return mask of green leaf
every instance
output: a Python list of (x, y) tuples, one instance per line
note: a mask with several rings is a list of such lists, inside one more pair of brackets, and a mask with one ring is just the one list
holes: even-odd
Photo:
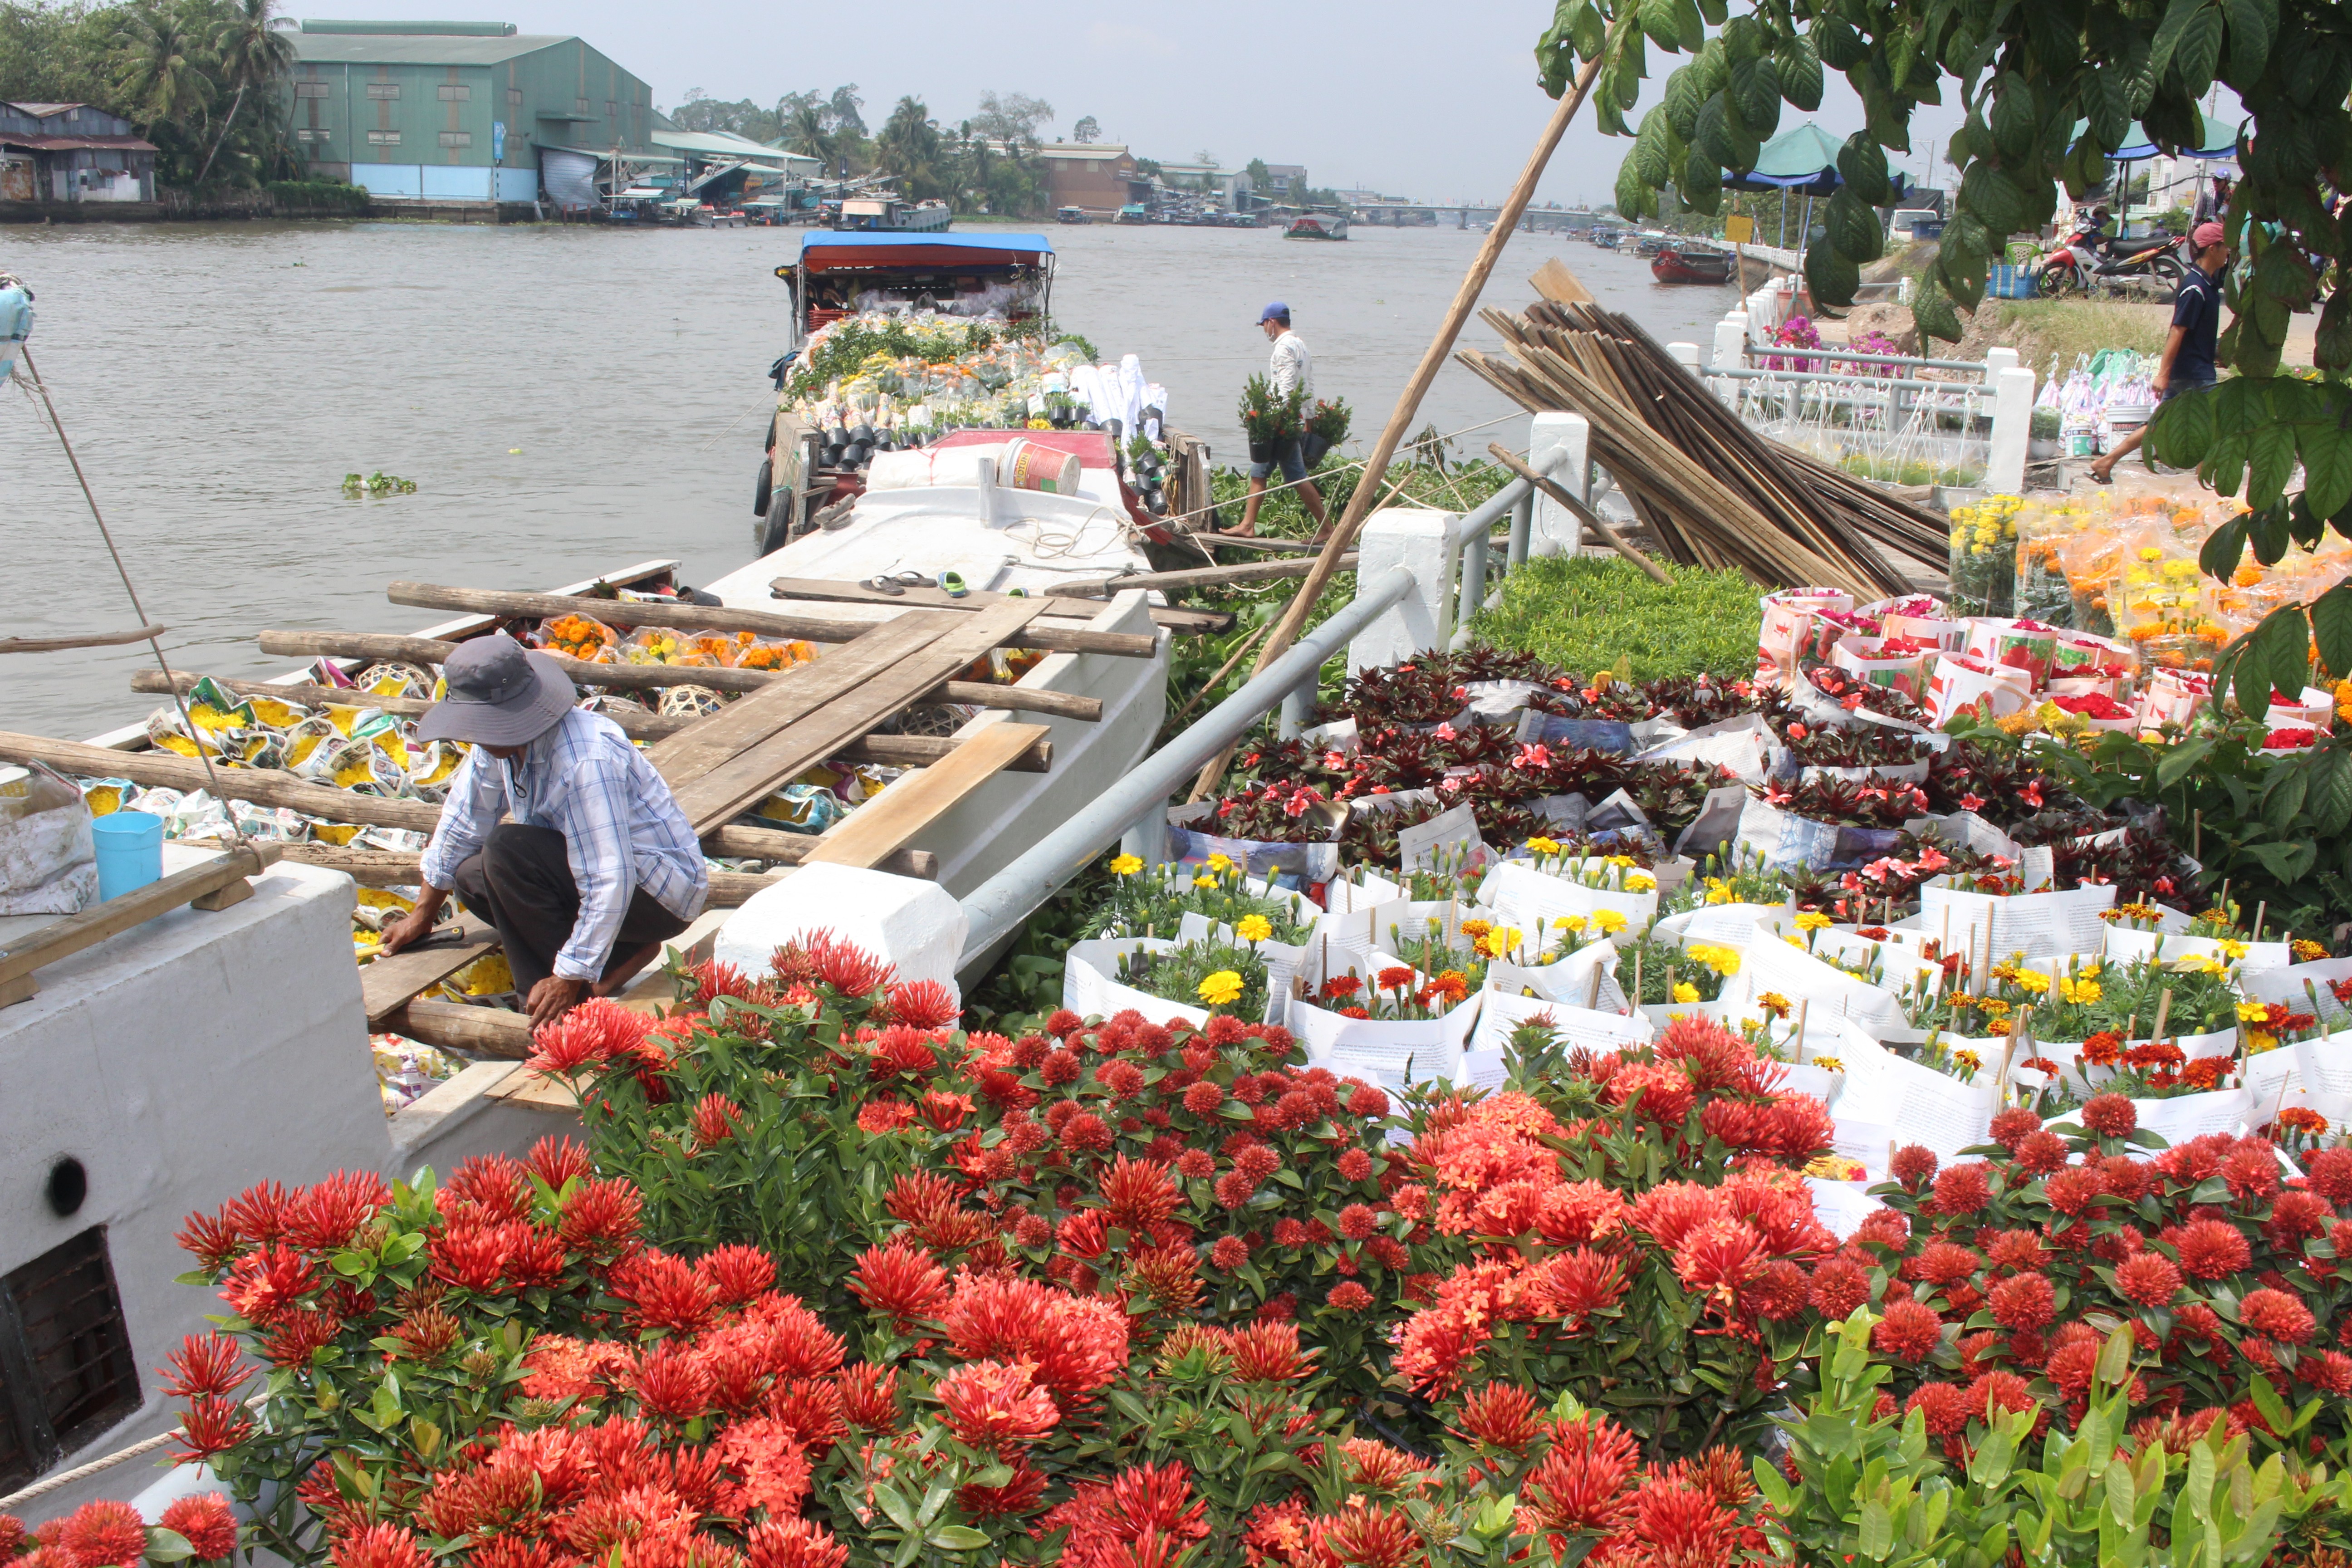
[(1832, 195), (1825, 209), (1824, 222), (1830, 239), (1841, 256), (1857, 264), (1877, 259), (1883, 247), (1883, 234), (1875, 213), (1850, 189), (1842, 187)]
[[(1850, 304), (1860, 285), (1858, 264), (1840, 253), (1834, 243), (1816, 243), (1807, 248), (1803, 268), (1814, 300), (1833, 305)], [(1919, 301), (1914, 303), (1916, 317), (1927, 297), (1923, 289)], [(1950, 336), (1958, 337), (1957, 326)]]
[(1994, 96), (1987, 123), (2004, 160), (2021, 160), (2034, 145), (2039, 128), (2031, 89), (2022, 77), (2012, 71), (2003, 71), (1994, 85)]
[(1677, 68), (1668, 77), (1661, 104), (1676, 136), (1687, 143), (1694, 140), (1698, 111), (1706, 96), (1701, 85), (1700, 73), (1696, 66), (1686, 65)]
[(2246, 514), (2240, 514), (2214, 531), (2200, 550), (2199, 560), (2200, 571), (2225, 582), (2233, 575), (2244, 552), (2250, 525)]
[(2309, 626), (2301, 605), (2288, 605), (2272, 612), (2256, 629), (2250, 639), (2251, 657), (2279, 693), (2297, 700), (2308, 679)]
[(2252, 433), (2248, 447), (2249, 469), (2245, 500), (2248, 506), (2259, 511), (2271, 507), (2284, 492), (2284, 487), (2293, 471), (2296, 454), (2295, 430), (2292, 425), (2281, 421), (2265, 424)]
[(1892, 1549), (1894, 1538), (1892, 1519), (1885, 1504), (1874, 1498), (1865, 1503), (1861, 1510), (1856, 1539), (1856, 1552), (1872, 1562), (1885, 1562)]
[(2186, 28), (2198, 13), (2207, 8), (2207, 0), (2170, 0), (2170, 4), (2153, 37), (2147, 68), (2151, 74), (2160, 77), (2168, 65)]
[(2215, 394), (2201, 391), (2168, 398), (2160, 404), (2148, 426), (2147, 448), (2158, 460), (2176, 467), (2197, 467), (2204, 461), (2215, 439), (2217, 429), (2217, 405)]
[(2225, 32), (2222, 13), (2218, 6), (2205, 5), (2190, 16), (2177, 40), (2172, 60), (2173, 68), (2186, 96), (2191, 99), (2201, 98), (2211, 85), (2219, 62)]
[(145, 1561), (163, 1563), (181, 1562), (194, 1556), (194, 1548), (181, 1532), (159, 1526), (150, 1526), (145, 1531), (147, 1543), (144, 1553)]
[[(1781, 100), (1781, 86), (1779, 68), (1770, 58), (1758, 58), (1733, 64), (1728, 89), (1729, 102), (1748, 132), (1759, 142), (1769, 139), (1778, 128)], [(1728, 166), (1743, 170), (1753, 165), (1752, 153), (1745, 163), (1735, 163)]]
[(2306, 793), (2304, 808), (2310, 816), (2312, 831), (2321, 839), (2332, 839), (2352, 825), (2352, 754), (2337, 750), (2321, 752), (2313, 762), (2314, 776)]
[(2312, 513), (2320, 518), (2330, 518), (2352, 502), (2352, 435), (2333, 419), (2322, 418), (2299, 426), (2298, 454), (2305, 470), (2305, 498)]
[(1777, 55), (1782, 96), (1801, 112), (1811, 112), (1819, 109), (1825, 83), (1822, 62), (1811, 37), (1793, 33), (1781, 40)]
[(1846, 188), (1864, 203), (1874, 206), (1884, 205), (1891, 196), (1885, 152), (1864, 132), (1856, 132), (1841, 146), (1836, 163)]
[(955, 1552), (971, 1551), (989, 1545), (990, 1537), (979, 1531), (964, 1525), (948, 1525), (932, 1531), (928, 1538), (930, 1543), (944, 1550)]
[[(1953, 302), (1937, 279), (1930, 276), (1921, 278), (1913, 303), (1914, 319), (1925, 340), (1931, 339), (1957, 342), (1962, 335), (1963, 328)], [(1812, 279), (1809, 266), (1809, 281)], [(1832, 298), (1832, 303), (1842, 302)]]
[(2224, 0), (2223, 7), (2228, 19), (2231, 76), (2238, 80), (2251, 82), (2260, 78), (2274, 39), (2277, 18), (2274, 0)]
[(1681, 48), (1681, 32), (1675, 0), (1641, 0), (1637, 19), (1642, 30), (1662, 48), (1675, 52)]
[(2157, 782), (2160, 787), (2169, 788), (2194, 771), (2215, 743), (2210, 736), (2197, 736), (2181, 742), (2163, 756), (2157, 768)]

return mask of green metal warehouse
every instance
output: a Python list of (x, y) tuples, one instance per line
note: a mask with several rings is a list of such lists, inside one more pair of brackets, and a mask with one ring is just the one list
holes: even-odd
[(520, 35), (506, 23), (304, 20), (289, 36), (298, 58), (289, 86), (291, 132), (315, 172), (366, 187), (377, 198), (524, 203), (543, 199), (560, 208), (595, 206), (597, 163), (617, 152), (625, 159), (659, 159), (648, 138), (659, 123), (647, 85), (575, 37)]

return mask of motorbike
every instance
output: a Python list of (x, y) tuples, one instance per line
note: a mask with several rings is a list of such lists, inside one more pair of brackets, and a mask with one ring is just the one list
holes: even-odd
[(2126, 240), (2105, 233), (2110, 214), (2103, 206), (2095, 209), (2044, 257), (2037, 272), (2039, 291), (2050, 296), (2094, 292), (2134, 279), (2147, 279), (2167, 287), (2177, 285), (2186, 273), (2188, 264), (2182, 258), (2177, 237), (2161, 235)]

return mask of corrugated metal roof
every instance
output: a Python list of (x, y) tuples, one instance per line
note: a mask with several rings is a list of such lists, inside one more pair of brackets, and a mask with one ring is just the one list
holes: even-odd
[(153, 153), (159, 151), (153, 143), (133, 136), (90, 136), (29, 134), (0, 131), (0, 144), (41, 152), (84, 150), (110, 150)]
[(5, 107), (16, 109), (36, 119), (45, 119), (85, 105), (79, 102), (39, 102), (10, 101)]
[(782, 166), (794, 162), (814, 165), (819, 161), (810, 156), (788, 153), (732, 133), (677, 131), (656, 128), (648, 133), (653, 144), (687, 152), (751, 159)]
[(313, 34), (289, 31), (280, 35), (291, 44), (299, 61), (320, 63), (486, 66), (497, 64), (572, 40), (572, 36), (527, 35), (499, 37)]

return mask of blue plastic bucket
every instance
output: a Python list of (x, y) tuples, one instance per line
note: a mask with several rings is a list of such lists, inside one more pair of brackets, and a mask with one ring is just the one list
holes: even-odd
[(162, 848), (164, 823), (160, 816), (139, 811), (119, 811), (96, 818), (92, 824), (100, 900), (109, 900), (159, 880), (162, 875)]

